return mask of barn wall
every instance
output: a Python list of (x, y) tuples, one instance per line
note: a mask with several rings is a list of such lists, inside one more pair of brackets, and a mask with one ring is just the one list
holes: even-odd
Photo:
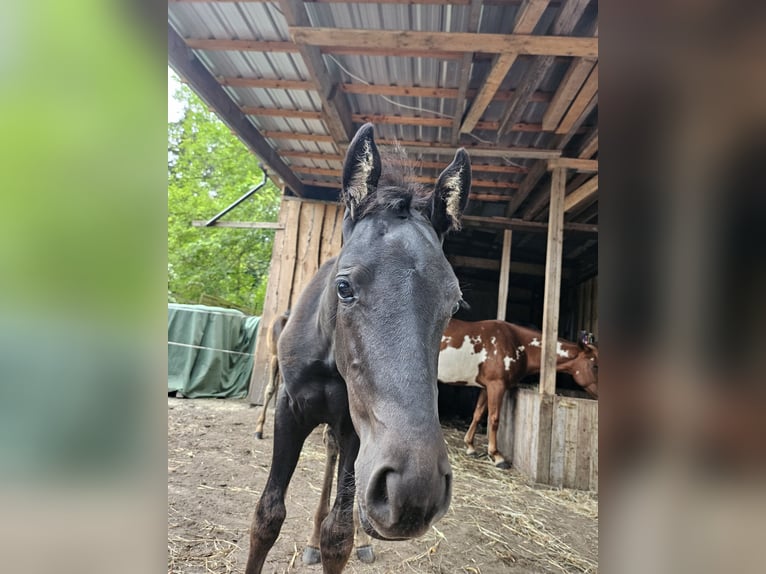
[(269, 353), (267, 333), (274, 318), (293, 306), (304, 288), (322, 263), (336, 255), (341, 249), (343, 209), (339, 204), (298, 200), (293, 198), (283, 198), (280, 208), (279, 222), (285, 228), (276, 231), (262, 318), (262, 324), (256, 344), (255, 359), (248, 397), (251, 404), (261, 404), (263, 392), (268, 376)]
[[(500, 427), (498, 431), (498, 447), (515, 468), (536, 482), (583, 490), (598, 490), (598, 401), (559, 396), (545, 397), (536, 390), (521, 388), (514, 399), (511, 393), (507, 393), (501, 413)], [(550, 448), (539, 448), (546, 444), (550, 444)]]
[(581, 330), (585, 330), (593, 333), (595, 340), (598, 341), (598, 276), (595, 276), (590, 279), (579, 284), (576, 289), (576, 333)]

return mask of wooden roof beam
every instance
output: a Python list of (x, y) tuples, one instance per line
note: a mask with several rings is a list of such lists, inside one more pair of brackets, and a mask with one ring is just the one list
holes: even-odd
[(276, 89), (305, 91), (316, 91), (316, 86), (313, 82), (304, 80), (290, 80), (262, 78), (247, 78), (219, 77), (218, 80), (224, 86), (248, 88)]
[(329, 48), (374, 48), (378, 49), (443, 50), (463, 52), (474, 52), (477, 46), (481, 46), (483, 51), (490, 53), (512, 53), (532, 55), (587, 57), (594, 58), (598, 56), (598, 38), (562, 36), (553, 36), (448, 32), (435, 32), (396, 30), (380, 30), (346, 29), (299, 26), (292, 26), (288, 28), (295, 44)]
[[(509, 128), (520, 120), (528, 103), (530, 94), (536, 91), (543, 79), (554, 62), (556, 54), (545, 54), (543, 58), (538, 58), (527, 71), (522, 79), (512, 102), (507, 108), (500, 121), (499, 136), (503, 136), (510, 132)], [(551, 27), (552, 37), (564, 37), (572, 32), (583, 14), (590, 0), (566, 0)], [(597, 58), (598, 38), (588, 38), (595, 42), (595, 53), (588, 55), (578, 53), (578, 56), (588, 58)]]
[(598, 190), (598, 174), (579, 187), (565, 197), (564, 206), (564, 211), (567, 212), (581, 205), (592, 197)]
[(580, 150), (578, 154), (579, 158), (587, 159), (595, 155), (598, 150), (598, 129), (596, 128), (587, 136), (583, 142)]
[[(318, 48), (311, 45), (300, 45), (299, 51), (311, 78), (316, 85), (322, 105), (323, 120), (334, 140), (337, 145), (343, 147), (348, 143), (353, 135), (354, 128), (351, 122), (351, 111), (343, 94), (337, 88), (339, 82), (325, 65), (324, 60)], [(304, 2), (300, 0), (278, 0), (279, 6), (289, 26), (311, 26)]]
[(594, 160), (575, 158), (561, 157), (548, 161), (548, 170), (552, 170), (560, 167), (579, 172), (598, 172), (598, 160)]
[(564, 117), (554, 132), (558, 134), (563, 134), (568, 132), (575, 126), (575, 122), (579, 119), (588, 106), (592, 99), (596, 97), (598, 90), (598, 64), (596, 64)]
[[(534, 232), (547, 233), (548, 222), (537, 222), (514, 218), (471, 216), (464, 215), (461, 220), (464, 226), (494, 227), (529, 232)], [(577, 223), (564, 223), (564, 231), (583, 233), (598, 233), (598, 226), (596, 225)]]
[[(303, 166), (293, 166), (293, 171), (297, 173), (303, 173), (311, 175), (316, 175), (340, 178), (343, 172), (339, 169), (307, 167)], [(472, 187), (496, 188), (501, 189), (513, 189), (517, 188), (519, 184), (514, 182), (508, 182), (474, 179), (472, 182)], [(414, 181), (418, 183), (432, 184), (435, 182), (437, 175), (432, 176), (415, 176)]]
[(207, 105), (216, 110), (217, 114), (268, 167), (276, 175), (297, 195), (306, 194), (306, 189), (287, 165), (281, 159), (276, 151), (246, 117), (221, 86), (172, 27), (168, 24), (168, 59), (171, 66), (178, 75), (191, 86)]
[[(468, 91), (473, 63), (473, 53), (467, 53), (462, 56), (462, 61), (458, 73), (459, 82), (455, 115), (451, 122), (450, 144), (457, 145), (459, 141), (461, 132), (460, 127)], [(473, 33), (477, 33), (479, 29), (482, 7), (482, 0), (471, 0), (469, 16), (466, 31)]]
[[(397, 96), (457, 99), (459, 94), (457, 88), (385, 85), (351, 83), (345, 83), (340, 85), (341, 91), (351, 94), (378, 96)], [(552, 96), (550, 92), (536, 91), (531, 97), (530, 101), (539, 102), (549, 102)], [(506, 101), (512, 98), (513, 91), (505, 91), (495, 95), (494, 101)], [(466, 97), (474, 97), (478, 94), (479, 90), (469, 89)]]
[(242, 112), (248, 115), (270, 117), (276, 117), (313, 120), (321, 120), (322, 116), (321, 112), (316, 111), (273, 108), (268, 108), (248, 106), (241, 107)]
[[(518, 52), (506, 52), (496, 57), (479, 93), (473, 101), (469, 110), (459, 129), (460, 133), (470, 133), (476, 127), (479, 120), (484, 113), (496, 94), (518, 55)], [(530, 35), (533, 31), (548, 4), (548, 0), (528, 0), (520, 10), (512, 33)]]
[(570, 65), (547, 109), (543, 117), (542, 124), (544, 131), (554, 131), (565, 113), (584, 84), (595, 64), (595, 60), (583, 58), (577, 58)]

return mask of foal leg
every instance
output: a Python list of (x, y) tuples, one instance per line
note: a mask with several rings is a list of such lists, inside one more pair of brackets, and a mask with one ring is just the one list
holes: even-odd
[(340, 465), (338, 471), (338, 485), (336, 498), (332, 510), (322, 523), (321, 532), (321, 557), (324, 574), (340, 574), (347, 562), (353, 546), (354, 536), (354, 528), (353, 513), (355, 494), (355, 485), (354, 464), (359, 450), (359, 439), (350, 423), (340, 437), (341, 450), (340, 455)]
[(475, 407), (472, 422), (464, 438), (464, 442), (467, 448), (465, 453), (473, 457), (476, 453), (474, 446), (474, 439), (479, 424), (487, 409), (487, 393), (486, 388), (482, 388)]
[(319, 503), (314, 516), (312, 533), (303, 554), (302, 559), (303, 563), (307, 565), (317, 564), (321, 561), (320, 550), (321, 526), (324, 520), (330, 512), (330, 498), (335, 469), (339, 452), (337, 441), (329, 425), (326, 425), (323, 434), (323, 438), (326, 449), (326, 460), (322, 490)]
[(287, 394), (283, 393), (279, 396), (275, 415), (274, 444), (271, 468), (267, 482), (255, 510), (250, 535), (250, 548), (245, 574), (260, 574), (267, 555), (277, 539), (286, 515), (284, 498), (287, 487), (295, 470), (303, 444), (313, 427), (305, 422), (299, 421), (289, 407)]
[(375, 560), (375, 556), (371, 538), (367, 535), (362, 526), (358, 514), (358, 508), (355, 504), (353, 515), (355, 530), (356, 552), (358, 559), (364, 563), (373, 563)]
[(505, 393), (505, 387), (501, 380), (495, 383), (487, 385), (489, 415), (488, 426), (488, 454), (497, 468), (507, 469), (511, 466), (504, 458), (497, 448), (497, 433), (499, 422), (500, 411), (503, 397)]
[(279, 383), (279, 376), (278, 359), (275, 354), (271, 359), (270, 363), (269, 378), (268, 383), (264, 391), (263, 404), (261, 411), (257, 420), (255, 432), (255, 436), (258, 440), (263, 438), (263, 429), (267, 414), (267, 409), (272, 397), (278, 389)]

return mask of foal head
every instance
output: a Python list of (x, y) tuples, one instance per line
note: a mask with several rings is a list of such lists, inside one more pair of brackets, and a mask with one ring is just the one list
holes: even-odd
[(598, 348), (593, 345), (578, 342), (579, 349), (577, 355), (572, 361), (568, 369), (575, 381), (592, 396), (598, 398)]
[(344, 246), (338, 258), (336, 275), (331, 286), (337, 308), (334, 345), (335, 363), (347, 386), (351, 417), (361, 443), (355, 466), (360, 517), (367, 533), (383, 539), (404, 539), (421, 535), (447, 511), (451, 496), (451, 473), (437, 411), (437, 364), (441, 334), (462, 297), (458, 282), (443, 253), (440, 240), (445, 232), (459, 227), (459, 219), (468, 199), (471, 174), (469, 157), (462, 148), (435, 183), (433, 194), (429, 194), (414, 182), (403, 158), (383, 165), (373, 138), (372, 124), (363, 125), (350, 145), (343, 170), (343, 198), (346, 205), (343, 228)]

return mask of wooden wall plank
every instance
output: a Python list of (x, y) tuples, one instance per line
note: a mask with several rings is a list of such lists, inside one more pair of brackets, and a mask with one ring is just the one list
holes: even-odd
[(284, 200), (280, 204), (279, 221), (283, 228), (275, 232), (266, 293), (264, 301), (264, 307), (256, 341), (254, 364), (248, 394), (249, 404), (261, 404), (264, 389), (268, 379), (268, 368), (270, 357), (268, 346), (268, 330), (275, 317), (286, 309), (278, 310), (278, 289), (283, 249), (287, 231), (286, 228), (288, 209)]
[(503, 236), (503, 245), (500, 266), (500, 271), (498, 291), (498, 297), (497, 312), (496, 319), (506, 321), (506, 308), (507, 304), (510, 274), (512, 235), (512, 230), (506, 229)]
[(539, 411), (537, 429), (537, 462), (536, 460), (537, 474), (534, 481), (538, 482), (548, 484), (550, 480), (552, 429), (553, 416), (554, 396), (545, 394), (539, 395)]
[(591, 449), (593, 429), (593, 414), (594, 410), (591, 405), (586, 402), (582, 402), (578, 404), (578, 431), (576, 447), (577, 451), (575, 465), (574, 482), (572, 487), (582, 490), (588, 490), (590, 486), (591, 463), (592, 453)]
[(566, 414), (568, 410), (574, 407), (571, 401), (563, 400), (557, 396), (554, 405), (554, 416), (552, 424), (550, 476), (549, 484), (560, 487), (563, 486), (564, 472), (564, 460), (565, 430)]
[(584, 292), (584, 306), (582, 319), (581, 324), (583, 330), (591, 331), (591, 309), (592, 297), (591, 293), (592, 285), (592, 281), (588, 280), (583, 284)]
[(592, 311), (591, 309), (592, 325), (591, 330), (593, 333), (595, 341), (599, 341), (598, 334), (598, 276), (593, 278), (592, 299)]
[(590, 489), (597, 492), (598, 490), (598, 478), (599, 460), (598, 458), (599, 452), (598, 421), (598, 403), (596, 403), (595, 410), (595, 415), (593, 421), (593, 431), (591, 435), (591, 444), (590, 446), (592, 455), (591, 460)]
[(567, 488), (575, 488), (575, 478), (577, 458), (579, 417), (577, 408), (567, 409), (565, 425), (564, 454), (564, 479), (563, 486)]
[(297, 244), (298, 242), (300, 216), (301, 206), (305, 203), (298, 201), (289, 201), (284, 204), (288, 210), (286, 225), (286, 239), (283, 247), (282, 260), (278, 285), (278, 307), (285, 310), (291, 308), (293, 302), (291, 297), (295, 270)]

